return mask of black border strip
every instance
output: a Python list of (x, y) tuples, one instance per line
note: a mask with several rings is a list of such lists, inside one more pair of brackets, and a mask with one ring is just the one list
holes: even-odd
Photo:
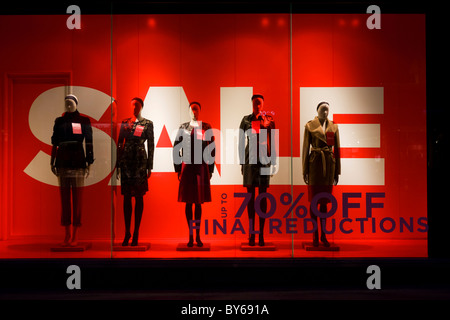
[[(384, 13), (415, 13), (426, 14), (426, 32), (427, 120), (428, 178), (429, 258), (421, 259), (405, 259), (401, 258), (385, 259), (312, 259), (299, 258), (270, 260), (264, 259), (214, 259), (210, 260), (194, 259), (179, 260), (115, 259), (4, 260), (0, 261), (0, 299), (14, 298), (15, 291), (20, 299), (29, 294), (33, 297), (52, 297), (52, 294), (67, 296), (67, 290), (64, 286), (67, 276), (65, 269), (71, 264), (78, 264), (83, 270), (83, 279), (88, 291), (126, 289), (162, 289), (171, 285), (180, 292), (185, 288), (203, 290), (210, 287), (238, 290), (263, 290), (267, 292), (295, 288), (329, 288), (351, 288), (364, 289), (365, 273), (363, 268), (371, 264), (379, 264), (383, 273), (382, 282), (393, 288), (437, 289), (450, 287), (449, 266), (450, 251), (447, 242), (450, 217), (445, 201), (448, 197), (445, 183), (448, 175), (445, 161), (448, 148), (448, 128), (442, 126), (448, 114), (448, 103), (444, 97), (448, 91), (446, 77), (449, 61), (444, 39), (448, 35), (447, 14), (440, 5), (428, 1), (423, 4), (375, 2)], [(340, 2), (312, 1), (272, 2), (233, 1), (184, 3), (178, 2), (135, 2), (136, 6), (130, 9), (131, 2), (105, 2), (44, 3), (25, 4), (14, 2), (1, 5), (0, 14), (65, 14), (68, 4), (78, 4), (84, 14), (137, 13), (163, 13), (275, 13), (342, 13), (364, 13), (369, 3), (365, 1)], [(263, 287), (257, 279), (269, 281)], [(424, 291), (426, 295), (432, 291)]]
[(290, 1), (283, 0), (277, 1), (259, 1), (253, 0), (239, 1), (235, 0), (209, 1), (204, 0), (190, 1), (135, 1), (97, 1), (43, 2), (39, 1), (30, 3), (14, 2), (3, 3), (0, 7), (0, 14), (34, 15), (51, 14), (65, 14), (68, 6), (74, 4), (79, 6), (83, 14), (199, 14), (234, 13), (338, 13), (355, 13), (365, 14), (368, 6), (375, 4), (379, 6), (382, 13), (428, 13), (434, 11), (439, 11), (441, 5), (431, 2), (422, 3), (402, 1), (371, 1), (363, 0), (341, 1), (311, 1), (294, 0)]

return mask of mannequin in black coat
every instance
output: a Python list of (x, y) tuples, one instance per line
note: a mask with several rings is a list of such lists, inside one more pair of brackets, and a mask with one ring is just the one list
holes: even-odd
[[(53, 129), (52, 142), (51, 169), (54, 174), (58, 176), (60, 191), (62, 208), (61, 223), (65, 228), (65, 237), (62, 246), (77, 246), (77, 232), (81, 224), (82, 191), (84, 186), (84, 180), (89, 176), (90, 166), (94, 162), (93, 153), (93, 145), (92, 130), (89, 118), (81, 115), (77, 110), (78, 100), (74, 95), (71, 94), (65, 97), (65, 107), (66, 111), (63, 116), (56, 119)], [(86, 152), (84, 151), (83, 142), (85, 143)]]

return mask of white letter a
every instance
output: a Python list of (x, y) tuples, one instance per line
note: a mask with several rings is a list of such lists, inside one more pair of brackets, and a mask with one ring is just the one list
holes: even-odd
[(368, 277), (368, 278), (366, 282), (367, 288), (371, 290), (374, 289), (381, 289), (381, 271), (378, 265), (370, 265), (367, 269), (367, 274), (371, 273), (372, 275)]
[(66, 273), (72, 273), (68, 278), (66, 282), (67, 288), (71, 290), (74, 289), (81, 289), (81, 271), (78, 265), (70, 265), (67, 269)]
[(67, 7), (66, 13), (72, 13), (72, 15), (67, 19), (66, 24), (68, 29), (81, 29), (81, 20), (80, 16), (81, 12), (80, 7), (76, 5), (71, 5)]
[(366, 13), (374, 13), (367, 19), (366, 24), (368, 29), (381, 29), (381, 11), (378, 5), (370, 5), (367, 9)]

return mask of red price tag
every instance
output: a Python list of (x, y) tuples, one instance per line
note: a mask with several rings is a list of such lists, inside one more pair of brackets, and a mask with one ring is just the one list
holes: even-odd
[(195, 128), (196, 132), (196, 136), (198, 140), (203, 140), (204, 136), (204, 130), (196, 129)]
[(137, 125), (134, 132), (134, 136), (141, 137), (142, 133), (144, 129), (144, 126), (138, 125)]
[(326, 132), (326, 137), (327, 143), (329, 146), (333, 146), (335, 144), (334, 139), (335, 141), (335, 136), (334, 132)]
[(258, 120), (254, 121), (252, 121), (252, 133), (254, 133), (259, 134), (260, 132), (260, 121)]
[(82, 128), (80, 123), (72, 123), (72, 126), (73, 134), (82, 134)]

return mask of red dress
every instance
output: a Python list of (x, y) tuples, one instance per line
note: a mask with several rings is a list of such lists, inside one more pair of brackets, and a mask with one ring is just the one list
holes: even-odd
[(210, 175), (214, 171), (215, 149), (214, 137), (212, 134), (212, 128), (208, 123), (202, 122), (199, 127), (194, 127), (188, 122), (181, 125), (174, 143), (173, 155), (175, 172), (180, 172), (180, 180), (178, 194), (178, 202), (195, 203), (200, 204), (206, 202), (211, 202)]

